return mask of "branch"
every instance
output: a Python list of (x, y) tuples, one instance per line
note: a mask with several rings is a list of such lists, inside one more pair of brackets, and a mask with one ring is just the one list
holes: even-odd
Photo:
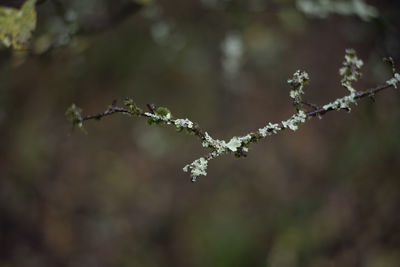
[[(2, 6), (14, 8), (20, 9), (22, 6), (26, 1), (27, 0), (0, 0), (0, 6)], [(36, 5), (40, 5), (44, 3), (47, 0), (36, 0)]]
[(306, 15), (313, 17), (322, 18), (326, 18), (329, 14), (333, 13), (341, 15), (356, 15), (361, 19), (365, 21), (369, 21), (379, 16), (378, 10), (374, 7), (364, 2), (364, 0), (333, 1), (331, 0), (296, 0), (296, 5), (298, 9)]
[[(147, 104), (149, 112), (145, 112), (134, 103), (132, 99), (128, 98), (124, 101), (124, 107), (117, 107), (115, 100), (104, 112), (93, 115), (82, 116), (82, 110), (73, 104), (67, 111), (66, 115), (73, 125), (78, 127), (84, 130), (83, 122), (94, 119), (98, 120), (116, 113), (121, 113), (126, 115), (147, 118), (149, 124), (162, 124), (170, 126), (198, 137), (202, 143), (203, 147), (210, 149), (209, 153), (187, 165), (182, 169), (186, 172), (190, 172), (191, 179), (194, 183), (199, 176), (208, 174), (206, 171), (209, 161), (222, 155), (227, 154), (233, 154), (237, 157), (246, 157), (250, 145), (260, 140), (277, 133), (286, 129), (297, 130), (299, 124), (304, 123), (309, 119), (316, 117), (320, 118), (328, 112), (336, 110), (345, 110), (350, 112), (350, 105), (357, 103), (357, 100), (366, 97), (374, 97), (376, 93), (392, 87), (395, 89), (400, 82), (400, 74), (395, 72), (394, 64), (392, 61), (393, 69), (393, 77), (380, 86), (362, 91), (357, 91), (352, 85), (361, 75), (360, 69), (364, 63), (359, 59), (353, 49), (347, 49), (343, 66), (339, 71), (342, 78), (341, 82), (342, 86), (348, 90), (349, 94), (322, 106), (311, 104), (306, 101), (302, 100), (304, 93), (303, 88), (309, 83), (309, 75), (304, 71), (297, 70), (288, 82), (292, 88), (290, 92), (290, 96), (293, 100), (296, 111), (289, 119), (275, 123), (270, 122), (265, 126), (244, 136), (234, 136), (229, 141), (214, 139), (206, 132), (200, 129), (199, 125), (186, 118), (182, 119), (174, 118), (169, 110), (163, 107), (157, 107), (153, 104)], [(305, 111), (304, 106), (314, 108), (310, 111)]]
[(150, 111), (151, 112), (144, 112), (141, 108), (137, 107), (131, 98), (127, 98), (124, 102), (124, 107), (117, 107), (115, 100), (104, 112), (92, 115), (82, 116), (82, 110), (74, 104), (66, 111), (67, 118), (71, 121), (73, 125), (84, 130), (83, 122), (94, 119), (99, 120), (104, 117), (109, 116), (116, 113), (121, 113), (127, 115), (147, 118), (149, 124), (161, 124), (172, 125), (176, 127), (180, 131), (184, 130), (188, 133), (198, 136), (201, 140), (205, 140), (206, 137), (202, 130), (199, 128), (198, 124), (193, 122), (188, 119), (177, 119), (173, 118), (171, 112), (167, 108), (163, 107), (157, 107), (153, 104), (149, 104), (147, 105)]

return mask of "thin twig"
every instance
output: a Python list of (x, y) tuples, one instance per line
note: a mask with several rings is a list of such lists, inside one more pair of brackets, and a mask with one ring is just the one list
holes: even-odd
[[(125, 107), (116, 107), (116, 100), (104, 112), (92, 115), (82, 116), (81, 110), (73, 104), (66, 112), (67, 117), (72, 121), (73, 125), (77, 125), (83, 130), (83, 122), (93, 119), (99, 120), (104, 117), (117, 113), (146, 118), (150, 124), (161, 124), (174, 127), (180, 131), (184, 130), (186, 132), (196, 136), (201, 140), (203, 147), (209, 148), (211, 152), (187, 165), (182, 169), (185, 171), (190, 171), (193, 182), (201, 175), (206, 175), (207, 164), (211, 160), (225, 154), (231, 153), (238, 157), (246, 157), (250, 145), (262, 139), (286, 129), (297, 130), (299, 124), (304, 123), (309, 119), (316, 117), (320, 118), (327, 113), (334, 110), (345, 110), (350, 111), (350, 105), (355, 104), (357, 100), (366, 97), (374, 98), (376, 93), (392, 87), (396, 88), (400, 81), (400, 74), (394, 73), (392, 78), (382, 85), (362, 91), (357, 91), (352, 87), (351, 83), (356, 80), (362, 75), (359, 71), (363, 63), (355, 56), (355, 50), (346, 50), (346, 55), (344, 65), (340, 70), (342, 77), (342, 85), (351, 93), (325, 105), (319, 106), (302, 100), (303, 88), (308, 82), (309, 78), (307, 73), (303, 71), (296, 71), (292, 78), (287, 81), (294, 88), (290, 93), (290, 97), (294, 99), (294, 103), (296, 107), (296, 113), (292, 115), (289, 119), (275, 123), (269, 123), (265, 126), (244, 136), (234, 136), (229, 141), (214, 139), (206, 132), (201, 129), (198, 124), (186, 119), (173, 118), (171, 114), (167, 108), (157, 107), (153, 104), (146, 104), (150, 112), (145, 112), (137, 106), (132, 99), (126, 99), (124, 103)], [(302, 109), (302, 104), (311, 107), (313, 111), (306, 111)]]
[[(356, 93), (355, 99), (359, 99), (372, 95), (374, 95), (379, 92), (383, 90), (394, 86), (389, 84), (388, 84), (384, 84), (364, 91), (360, 91)], [(312, 117), (320, 115), (321, 116), (325, 114), (330, 111), (335, 110), (331, 108), (327, 109), (322, 108), (318, 108), (318, 109), (306, 113), (307, 117)]]

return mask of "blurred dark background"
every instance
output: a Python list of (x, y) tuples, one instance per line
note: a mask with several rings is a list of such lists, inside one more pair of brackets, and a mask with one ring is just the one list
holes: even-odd
[(165, 127), (148, 126), (144, 120), (118, 115), (87, 123), (88, 136), (76, 130), (70, 135), (71, 125), (63, 115), (72, 102), (83, 108), (85, 114), (103, 111), (113, 100), (131, 96), (140, 107), (152, 102), (170, 108), (175, 117), (190, 118), (215, 137), (225, 139), (250, 132), (267, 124), (288, 118), (295, 111), (288, 96), (290, 88), (285, 81), (299, 68), (309, 72), (312, 81), (306, 89), (306, 99), (317, 104), (324, 104), (347, 93), (341, 86), (338, 72), (346, 48), (355, 48), (365, 63), (362, 80), (356, 84), (360, 90), (382, 83), (391, 76), (390, 66), (382, 62), (382, 57), (393, 56), (400, 65), (399, 1), (367, 1), (379, 11), (379, 17), (366, 21), (357, 16), (330, 15), (325, 18), (310, 17), (299, 11), (293, 0), (257, 1), (222, 0), (182, 1), (49, 1), (37, 5), (38, 23), (28, 50), (0, 49), (0, 266), (265, 266), (269, 267), (324, 266), (342, 266), (391, 267), (400, 266), (400, 106), (399, 91), (389, 89), (377, 95), (375, 103), (368, 99), (361, 100), (351, 113), (333, 112), (308, 122), (296, 132), (286, 131), (252, 146), (247, 158), (238, 160), (228, 155), (210, 162), (207, 176), (193, 184), (181, 168), (206, 152), (195, 138)]

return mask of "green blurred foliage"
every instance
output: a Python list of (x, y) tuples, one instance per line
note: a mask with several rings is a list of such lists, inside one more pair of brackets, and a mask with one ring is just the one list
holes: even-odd
[(20, 9), (11, 8), (5, 7), (0, 7), (0, 39), (5, 46), (8, 47), (12, 46), (15, 49), (21, 49), (25, 48), (27, 43), (31, 36), (31, 32), (35, 29), (36, 25), (36, 17), (35, 4), (36, 0), (29, 0), (24, 3)]

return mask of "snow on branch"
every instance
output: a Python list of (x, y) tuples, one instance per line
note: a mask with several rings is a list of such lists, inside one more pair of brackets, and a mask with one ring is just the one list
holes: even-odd
[[(328, 112), (335, 110), (345, 110), (350, 112), (350, 106), (357, 103), (357, 100), (366, 97), (374, 97), (378, 92), (391, 87), (396, 88), (400, 81), (400, 74), (396, 72), (392, 58), (389, 60), (392, 64), (393, 76), (383, 84), (376, 87), (363, 91), (358, 91), (353, 87), (352, 83), (358, 80), (361, 76), (361, 68), (364, 62), (356, 56), (356, 52), (352, 49), (347, 49), (342, 67), (340, 68), (339, 73), (342, 76), (341, 85), (349, 91), (349, 94), (344, 96), (324, 105), (320, 106), (315, 105), (303, 100), (304, 92), (304, 87), (308, 84), (310, 79), (307, 72), (299, 70), (294, 73), (293, 77), (288, 80), (288, 83), (292, 88), (289, 95), (293, 100), (293, 104), (295, 108), (295, 112), (289, 119), (274, 123), (269, 122), (263, 127), (244, 136), (235, 136), (228, 140), (219, 140), (214, 138), (207, 132), (202, 130), (197, 123), (193, 122), (187, 118), (174, 118), (169, 109), (162, 107), (157, 107), (153, 104), (147, 104), (147, 112), (138, 107), (131, 98), (125, 99), (123, 107), (117, 107), (115, 100), (104, 112), (93, 115), (82, 116), (82, 110), (74, 104), (70, 106), (66, 112), (67, 118), (76, 126), (84, 131), (84, 122), (92, 119), (99, 120), (104, 117), (117, 113), (121, 113), (126, 115), (146, 118), (149, 124), (162, 125), (160, 124), (171, 126), (179, 131), (183, 131), (199, 138), (202, 146), (210, 150), (207, 154), (197, 159), (183, 167), (183, 171), (190, 173), (191, 179), (194, 183), (201, 176), (207, 176), (207, 168), (209, 161), (225, 154), (232, 154), (237, 157), (246, 157), (249, 150), (249, 146), (264, 138), (278, 133), (286, 129), (294, 131), (298, 129), (299, 125), (314, 117), (321, 117)], [(306, 111), (305, 107), (312, 108)]]

